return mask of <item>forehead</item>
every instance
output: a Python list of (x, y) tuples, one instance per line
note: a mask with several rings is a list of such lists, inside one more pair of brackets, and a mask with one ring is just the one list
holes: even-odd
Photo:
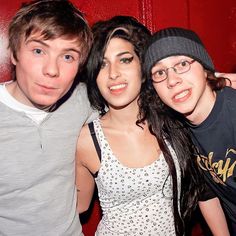
[(112, 38), (108, 43), (105, 51), (105, 55), (110, 54), (115, 54), (122, 51), (126, 51), (128, 54), (128, 52), (130, 53), (134, 53), (134, 48), (132, 44), (128, 41), (124, 39), (118, 38)]
[(40, 43), (57, 47), (60, 46), (77, 47), (75, 48), (79, 49), (81, 44), (79, 39), (77, 38), (79, 37), (73, 37), (65, 36), (49, 39), (45, 37), (42, 33), (38, 31), (39, 32), (35, 32), (29, 35), (27, 38), (22, 36), (21, 44), (24, 43), (24, 44), (28, 44), (32, 42), (36, 42)]

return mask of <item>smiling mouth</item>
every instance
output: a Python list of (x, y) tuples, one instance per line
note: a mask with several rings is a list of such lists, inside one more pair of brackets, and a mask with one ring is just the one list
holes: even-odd
[(112, 86), (111, 86), (108, 88), (112, 91), (119, 90), (124, 88), (128, 85), (126, 84), (120, 84)]

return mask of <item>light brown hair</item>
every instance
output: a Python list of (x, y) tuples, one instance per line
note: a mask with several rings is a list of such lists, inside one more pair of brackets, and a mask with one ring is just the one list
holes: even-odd
[(23, 3), (22, 6), (13, 18), (9, 26), (9, 47), (13, 54), (14, 59), (17, 60), (17, 52), (21, 44), (22, 40), (26, 40), (33, 34), (39, 32), (44, 40), (52, 40), (57, 38), (62, 37), (66, 39), (78, 39), (78, 42), (81, 48), (81, 54), (80, 67), (84, 64), (91, 46), (92, 38), (92, 34), (87, 22), (84, 18), (83, 13), (73, 5), (70, 1), (66, 0), (37, 0), (27, 3)]

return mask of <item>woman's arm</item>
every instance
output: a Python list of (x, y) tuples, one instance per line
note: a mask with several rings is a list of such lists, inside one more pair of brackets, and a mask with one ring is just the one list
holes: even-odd
[(76, 175), (77, 197), (77, 209), (79, 213), (81, 213), (87, 211), (90, 205), (93, 196), (95, 185), (94, 177), (92, 175), (90, 168), (91, 168), (90, 163), (94, 161), (94, 159), (93, 152), (91, 152), (91, 148), (93, 151), (93, 144), (91, 141), (91, 137), (87, 126), (84, 126), (82, 129), (78, 139), (76, 153)]
[(76, 166), (76, 176), (77, 196), (77, 209), (79, 213), (82, 213), (88, 210), (89, 207), (93, 196), (95, 184), (93, 176), (91, 174), (87, 168), (81, 164), (81, 163), (78, 159)]
[(211, 231), (214, 236), (230, 236), (230, 234), (228, 228), (226, 219), (220, 202), (218, 198), (216, 197), (205, 201), (199, 201), (199, 207), (203, 216), (205, 219)]

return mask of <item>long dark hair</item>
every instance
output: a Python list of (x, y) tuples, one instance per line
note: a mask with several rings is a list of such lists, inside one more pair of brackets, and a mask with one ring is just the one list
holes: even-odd
[(137, 21), (134, 17), (128, 16), (116, 16), (106, 21), (99, 21), (93, 25), (92, 29), (94, 40), (86, 65), (85, 77), (85, 81), (87, 84), (88, 97), (92, 106), (99, 111), (102, 115), (105, 114), (105, 108), (107, 105), (107, 103), (100, 93), (100, 92), (97, 86), (96, 80), (101, 67), (105, 51), (108, 43), (110, 39), (115, 37), (123, 39), (129, 42), (133, 45), (135, 52), (139, 59), (141, 64), (143, 63), (144, 54), (146, 45), (148, 40), (151, 35), (150, 31), (143, 25)]
[[(194, 159), (192, 161), (193, 153), (193, 147), (187, 132), (182, 124), (169, 117), (169, 115), (165, 114), (165, 109), (162, 109), (162, 105), (156, 109), (155, 97), (156, 91), (145, 87), (147, 82), (148, 81), (142, 83), (142, 90), (146, 92), (141, 94), (139, 101), (141, 110), (140, 111), (140, 119), (137, 124), (147, 121), (148, 122), (150, 131), (155, 135), (168, 165), (173, 184), (173, 203), (175, 226), (176, 235), (184, 235), (184, 221), (187, 217), (190, 211), (196, 206), (197, 200), (199, 181), (198, 171), (195, 167)], [(107, 104), (106, 102), (100, 93), (96, 83), (96, 80), (101, 67), (107, 44), (111, 38), (116, 37), (129, 41), (134, 47), (135, 52), (139, 58), (141, 65), (143, 64), (145, 48), (150, 36), (150, 32), (133, 17), (123, 16), (117, 16), (107, 21), (101, 21), (97, 23), (92, 27), (94, 38), (94, 42), (92, 46), (86, 66), (86, 71), (85, 75), (89, 100), (93, 107), (100, 111), (101, 115), (105, 114)], [(176, 170), (173, 158), (166, 143), (166, 139), (170, 143), (175, 151), (181, 168), (181, 172), (183, 180), (181, 182), (181, 200), (180, 204), (181, 208), (181, 213), (179, 212), (177, 178)], [(144, 82), (145, 80), (145, 76), (143, 76)]]
[[(190, 220), (191, 214), (197, 206), (198, 198), (203, 188), (203, 185), (200, 171), (197, 166), (196, 155), (195, 157), (196, 151), (192, 143), (190, 133), (188, 128), (183, 121), (182, 116), (164, 104), (161, 100), (153, 87), (151, 79), (147, 79), (142, 86), (139, 101), (140, 111), (139, 118), (139, 123), (146, 121), (148, 122), (150, 130), (157, 138), (165, 159), (168, 164), (173, 183), (173, 201), (176, 235), (183, 235), (186, 227), (186, 223)], [(176, 169), (174, 164), (173, 159), (167, 146), (166, 141), (170, 143), (174, 150), (177, 156), (181, 172), (181, 191), (178, 193)], [(178, 195), (180, 195), (180, 214), (178, 208)]]
[[(140, 111), (138, 124), (147, 121), (151, 131), (157, 138), (162, 151), (163, 151), (167, 163), (168, 163), (173, 182), (173, 201), (176, 231), (177, 235), (183, 235), (184, 230), (186, 230), (186, 225), (190, 220), (192, 214), (198, 203), (199, 197), (205, 186), (202, 173), (197, 164), (196, 156), (198, 155), (198, 151), (193, 145), (191, 137), (191, 132), (184, 116), (166, 105), (162, 101), (158, 95), (153, 85), (150, 72), (145, 72), (147, 79), (142, 85), (139, 101)], [(166, 145), (165, 139), (171, 144), (175, 151), (177, 156), (181, 171), (181, 181), (180, 204), (180, 215), (178, 211), (178, 194), (176, 170), (170, 153)], [(212, 90), (219, 90), (226, 86), (226, 78), (216, 78), (213, 72), (206, 70), (207, 74), (207, 81)]]

